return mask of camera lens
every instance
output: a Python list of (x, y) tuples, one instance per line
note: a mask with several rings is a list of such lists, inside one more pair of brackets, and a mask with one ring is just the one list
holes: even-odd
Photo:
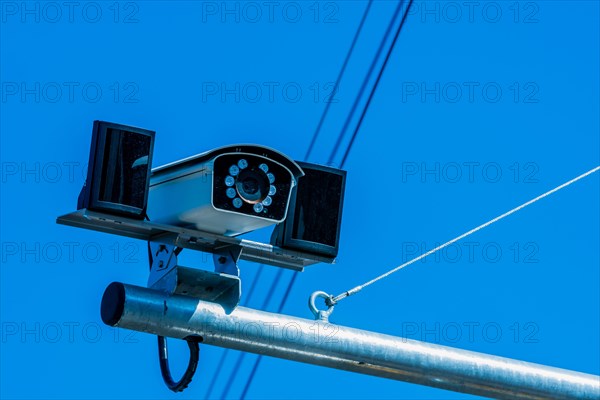
[(247, 203), (254, 204), (262, 202), (268, 194), (270, 186), (269, 180), (266, 174), (262, 170), (250, 169), (244, 169), (239, 174), (236, 184), (236, 189), (240, 197)]

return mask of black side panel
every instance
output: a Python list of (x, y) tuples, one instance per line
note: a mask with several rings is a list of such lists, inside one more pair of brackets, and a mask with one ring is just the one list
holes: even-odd
[(276, 228), (271, 239), (271, 243), (283, 248), (297, 250), (332, 257), (337, 256), (339, 243), (345, 186), (346, 172), (342, 170), (309, 163), (297, 162), (306, 175), (300, 178), (291, 203), (286, 220)]
[(144, 218), (147, 205), (149, 181), (153, 150), (155, 132), (143, 129), (100, 121), (94, 121), (87, 180), (78, 200), (78, 209), (85, 208), (124, 215), (140, 219)]

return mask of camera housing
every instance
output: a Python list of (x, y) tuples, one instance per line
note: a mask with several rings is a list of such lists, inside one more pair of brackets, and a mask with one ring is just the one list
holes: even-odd
[(148, 218), (155, 222), (184, 227), (190, 227), (207, 232), (229, 236), (234, 236), (279, 223), (285, 220), (292, 195), (299, 178), (305, 174), (298, 164), (283, 154), (268, 147), (246, 144), (223, 147), (153, 169), (151, 174), (148, 207)]

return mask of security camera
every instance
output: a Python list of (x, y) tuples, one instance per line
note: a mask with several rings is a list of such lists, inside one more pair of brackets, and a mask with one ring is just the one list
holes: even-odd
[(223, 147), (153, 169), (151, 173), (147, 214), (151, 221), (171, 225), (193, 228), (207, 232), (229, 236), (234, 236), (283, 222), (286, 218), (291, 198), (298, 180), (305, 174), (298, 164), (278, 151), (259, 145), (242, 144)]
[[(331, 263), (338, 253), (346, 172), (335, 168), (304, 162), (295, 162), (280, 152), (264, 146), (249, 144), (232, 145), (219, 148), (156, 168), (151, 168), (154, 149), (155, 131), (104, 121), (94, 121), (92, 135), (88, 176), (78, 201), (79, 212), (62, 219), (63, 223), (152, 240), (166, 232), (188, 235), (205, 244), (211, 242), (210, 252), (219, 250), (215, 238), (203, 237), (201, 232), (230, 237), (277, 224), (271, 238), (271, 246), (260, 244), (247, 252), (246, 257), (263, 252), (291, 251)], [(96, 223), (89, 223), (88, 210), (98, 214)], [(112, 220), (110, 216), (125, 217), (140, 222)], [(306, 265), (296, 259), (293, 264)]]

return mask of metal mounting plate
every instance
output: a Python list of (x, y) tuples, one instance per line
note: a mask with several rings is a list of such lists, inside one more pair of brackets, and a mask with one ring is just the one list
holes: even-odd
[(193, 229), (161, 224), (150, 221), (143, 221), (89, 210), (83, 209), (56, 218), (58, 224), (60, 224), (118, 235), (137, 239), (162, 243), (184, 248), (219, 254), (223, 249), (233, 245), (242, 247), (240, 259), (300, 271), (305, 267), (318, 263), (334, 263), (335, 259), (280, 248), (268, 244), (214, 234)]

